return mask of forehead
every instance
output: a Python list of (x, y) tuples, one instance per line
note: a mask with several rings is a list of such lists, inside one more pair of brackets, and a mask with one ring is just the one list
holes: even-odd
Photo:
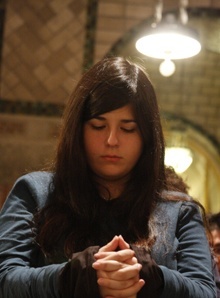
[(105, 113), (100, 116), (102, 116), (107, 119), (110, 118), (127, 119), (134, 119), (134, 112), (133, 107), (129, 104), (122, 107)]

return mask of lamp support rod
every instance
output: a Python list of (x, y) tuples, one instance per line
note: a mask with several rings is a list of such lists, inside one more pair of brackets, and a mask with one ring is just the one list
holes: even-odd
[[(179, 0), (179, 18), (180, 22), (184, 25), (186, 25), (188, 21), (188, 15), (187, 10), (188, 4), (188, 0)], [(158, 0), (155, 7), (154, 21), (154, 25), (156, 25), (161, 22), (162, 18), (163, 10), (163, 0)]]
[(179, 16), (180, 22), (184, 25), (186, 25), (188, 21), (188, 14), (187, 12), (188, 0), (180, 0), (179, 5)]
[(155, 15), (154, 13), (155, 22), (156, 24), (160, 23), (162, 19), (163, 5), (163, 0), (158, 0), (158, 1), (155, 7)]

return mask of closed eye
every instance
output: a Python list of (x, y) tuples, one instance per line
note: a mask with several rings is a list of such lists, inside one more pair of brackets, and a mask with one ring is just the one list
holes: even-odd
[(136, 128), (125, 128), (123, 127), (120, 129), (127, 133), (132, 133), (136, 131)]
[(101, 130), (105, 128), (105, 125), (96, 125), (92, 124), (91, 127), (95, 130)]

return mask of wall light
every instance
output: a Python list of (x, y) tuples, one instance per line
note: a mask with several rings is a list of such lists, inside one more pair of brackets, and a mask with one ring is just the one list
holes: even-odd
[(186, 171), (190, 166), (193, 160), (193, 158), (191, 150), (185, 147), (169, 147), (165, 148), (165, 164), (174, 168), (177, 173), (182, 173)]

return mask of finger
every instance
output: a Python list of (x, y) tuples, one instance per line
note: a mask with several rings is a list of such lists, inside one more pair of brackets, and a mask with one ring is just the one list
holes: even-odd
[(94, 255), (95, 258), (98, 259), (112, 260), (116, 260), (122, 262), (123, 262), (134, 257), (134, 251), (130, 249), (123, 249), (125, 250), (121, 250), (114, 252), (99, 252), (95, 254)]
[(137, 277), (139, 278), (139, 274), (142, 267), (142, 265), (140, 264), (133, 264), (135, 265), (131, 265), (123, 266), (117, 270), (106, 272), (105, 272), (107, 276), (111, 279), (118, 280), (116, 281), (121, 281), (126, 280)]
[(119, 235), (119, 239), (117, 240), (119, 240), (118, 245), (120, 249), (126, 249), (130, 248), (130, 245), (126, 242), (122, 236), (123, 235)]
[(105, 261), (103, 260), (99, 260), (95, 262), (92, 265), (92, 266), (95, 270), (110, 271), (115, 271), (120, 269), (124, 267), (125, 266), (127, 265), (124, 263), (119, 262), (114, 260), (109, 260)]
[(111, 241), (104, 246), (99, 249), (99, 252), (103, 252), (114, 251), (117, 249), (118, 245), (118, 238), (120, 237), (116, 236), (111, 240), (113, 241)]
[(128, 264), (132, 265), (138, 263), (138, 261), (136, 257), (132, 257), (132, 258), (125, 261), (127, 265)]
[(105, 298), (109, 297), (121, 297), (125, 298), (132, 297), (136, 297), (137, 294), (141, 289), (144, 286), (145, 282), (143, 279), (140, 279), (130, 287), (123, 289), (113, 289), (106, 287), (100, 286), (101, 292), (105, 294), (104, 295)]
[(135, 284), (139, 280), (138, 276), (136, 277), (131, 279), (120, 281), (118, 281), (106, 278), (99, 278), (97, 281), (100, 286), (105, 287), (111, 289), (118, 290), (122, 290), (130, 287)]
[(111, 279), (119, 281), (127, 280), (131, 278), (134, 278), (139, 275), (140, 269), (141, 271), (142, 266), (141, 264), (127, 265), (126, 264), (113, 261), (108, 261), (101, 263), (97, 262), (92, 265), (95, 270), (97, 270), (97, 276)]
[(98, 251), (100, 252), (94, 254), (95, 259), (99, 260), (97, 259), (102, 259), (109, 258), (107, 259), (114, 258), (115, 252), (110, 251), (112, 252), (102, 252)]

